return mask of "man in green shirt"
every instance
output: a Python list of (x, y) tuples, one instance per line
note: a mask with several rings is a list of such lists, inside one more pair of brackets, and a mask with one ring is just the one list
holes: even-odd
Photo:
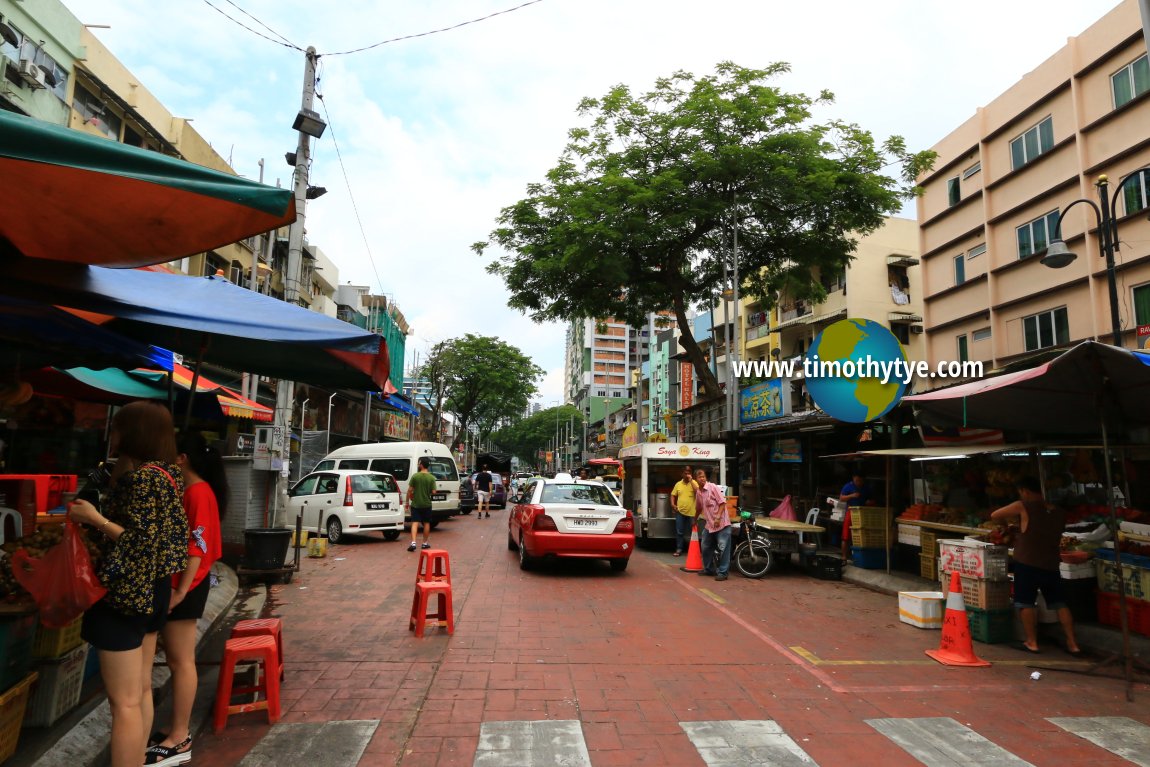
[(422, 549), (430, 549), (429, 539), (432, 519), (432, 495), (436, 489), (436, 480), (429, 470), (430, 460), (424, 456), (418, 459), (418, 471), (409, 480), (405, 507), (411, 519), (411, 533), (412, 539), (407, 551), (414, 551), (418, 548), (417, 537), (420, 524), (422, 526)]

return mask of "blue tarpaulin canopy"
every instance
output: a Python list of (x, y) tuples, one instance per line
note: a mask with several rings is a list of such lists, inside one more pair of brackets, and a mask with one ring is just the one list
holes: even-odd
[(388, 405), (402, 412), (412, 415), (418, 416), (418, 410), (405, 400), (393, 394), (383, 397), (384, 404)]
[(339, 320), (237, 286), (219, 277), (199, 278), (176, 274), (130, 269), (118, 269), (18, 258), (0, 261), (0, 293), (12, 295), (101, 315), (106, 329), (230, 369), (317, 385), (375, 391), (385, 387), (389, 368), (386, 344), (379, 335)]

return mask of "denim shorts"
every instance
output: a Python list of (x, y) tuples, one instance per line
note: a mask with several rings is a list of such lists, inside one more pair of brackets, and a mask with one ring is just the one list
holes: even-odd
[(1014, 578), (1014, 603), (1019, 608), (1032, 608), (1036, 606), (1038, 593), (1042, 593), (1047, 609), (1054, 610), (1066, 606), (1065, 597), (1059, 570), (1046, 570), (1015, 562), (1013, 566)]

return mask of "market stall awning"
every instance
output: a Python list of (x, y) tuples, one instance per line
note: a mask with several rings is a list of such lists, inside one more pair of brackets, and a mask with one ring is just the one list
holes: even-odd
[[(28, 373), (25, 378), (34, 388), (37, 394), (52, 397), (66, 397), (85, 402), (118, 405), (141, 399), (165, 400), (169, 397), (166, 384), (116, 369), (94, 370), (86, 368), (44, 368)], [(219, 398), (212, 393), (198, 392), (194, 395), (184, 390), (176, 390), (175, 395), (175, 406), (177, 411), (187, 410), (188, 396), (192, 396), (192, 415), (205, 420), (220, 421), (225, 415)]]
[[(176, 362), (171, 373), (174, 384), (184, 390), (189, 390), (195, 378), (197, 393), (211, 393), (215, 395), (224, 414), (232, 417), (247, 418), (260, 422), (272, 422), (274, 415), (273, 409), (242, 396), (233, 390), (214, 382), (201, 374), (197, 377), (192, 370)], [(155, 385), (162, 385), (168, 374), (162, 371), (137, 369), (129, 372), (130, 376), (148, 381)]]
[(201, 252), (284, 226), (296, 220), (292, 190), (272, 187), (164, 155), (0, 109), (0, 171), (7, 193), (0, 209), (0, 244), (6, 241), (17, 254), (2, 254), (8, 248), (0, 247), (0, 257), (25, 256), (42, 259), (123, 267), (162, 263)]
[(115, 366), (128, 367), (147, 365), (170, 369), (173, 363), (172, 352), (124, 336), (50, 305), (13, 296), (0, 296), (0, 371), (17, 374), (51, 365), (84, 366), (99, 368)]
[(379, 335), (334, 318), (239, 287), (219, 277), (195, 277), (133, 269), (114, 269), (76, 264), (50, 264), (34, 259), (0, 259), (0, 294), (19, 296), (101, 316), (106, 328), (183, 354), (186, 359), (199, 359), (229, 369), (317, 385), (371, 391), (385, 389), (390, 368), (386, 343)]
[(400, 411), (411, 415), (418, 416), (420, 412), (404, 399), (394, 394), (387, 394), (383, 399), (384, 404), (392, 407)]
[(1037, 448), (1037, 445), (1027, 444), (1003, 445), (967, 445), (947, 447), (923, 447), (864, 450), (820, 456), (821, 458), (841, 460), (868, 457), (901, 457), (926, 460), (937, 460), (947, 458), (965, 458), (970, 456), (991, 453), (1026, 451)]

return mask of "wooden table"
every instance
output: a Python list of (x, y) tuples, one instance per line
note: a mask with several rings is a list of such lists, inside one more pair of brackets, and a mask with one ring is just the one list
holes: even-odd
[(896, 523), (902, 525), (908, 525), (942, 532), (946, 532), (967, 535), (986, 535), (989, 531), (984, 528), (973, 528), (925, 520), (894, 518)]
[(794, 520), (789, 520), (766, 517), (761, 517), (754, 520), (754, 524), (758, 527), (771, 532), (803, 532), (820, 533), (825, 531), (824, 527)]

